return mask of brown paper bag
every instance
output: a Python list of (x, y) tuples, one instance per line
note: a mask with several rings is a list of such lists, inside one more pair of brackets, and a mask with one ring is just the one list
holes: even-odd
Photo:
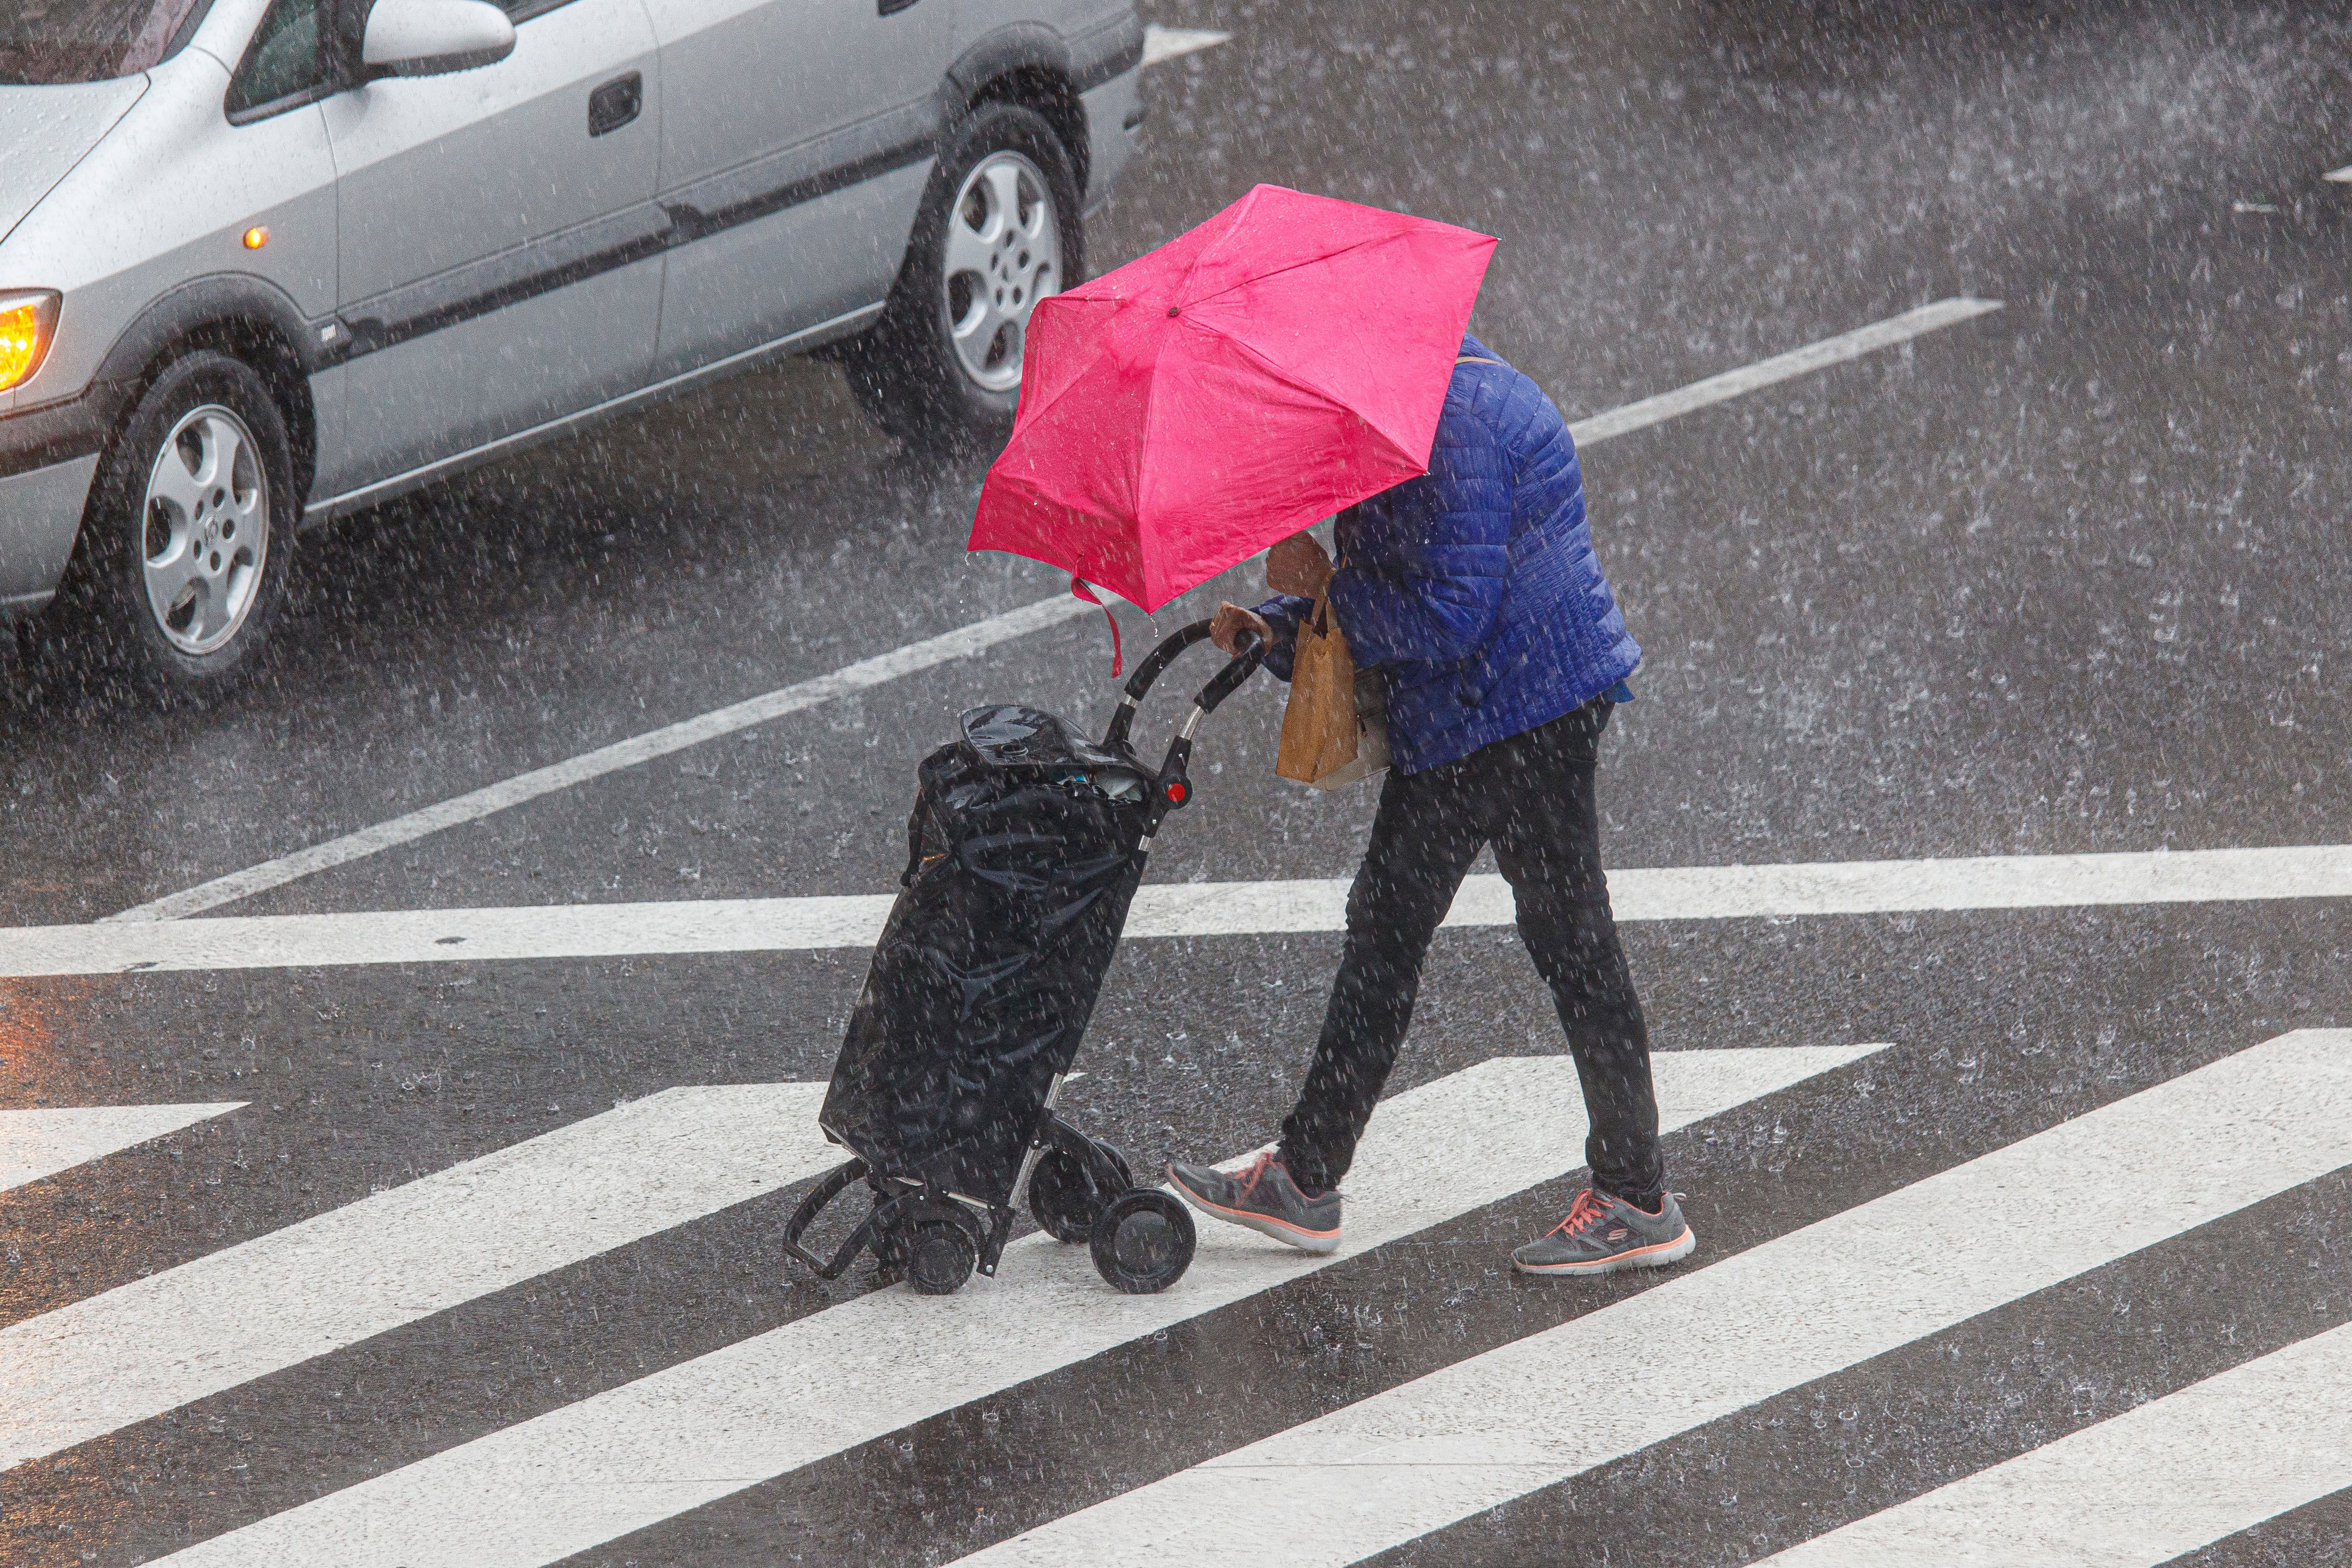
[(1319, 597), (1298, 628), (1292, 676), (1276, 761), (1277, 775), (1327, 791), (1356, 783), (1387, 768), (1390, 760), (1384, 714), (1384, 689), (1376, 670), (1357, 670), (1343, 634), (1332, 619), (1327, 596)]

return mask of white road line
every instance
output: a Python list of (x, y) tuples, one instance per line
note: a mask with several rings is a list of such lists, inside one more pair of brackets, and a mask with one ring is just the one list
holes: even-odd
[(2003, 301), (1956, 297), (1916, 309), (1901, 315), (1571, 424), (1570, 431), (1578, 444), (1586, 445), (1651, 426), (1870, 353), (2001, 309)]
[[(1580, 1161), (1581, 1100), (1569, 1059), (1498, 1058), (1384, 1102), (1374, 1115), (1348, 1184), (1347, 1242), (1334, 1258), (1312, 1258), (1227, 1226), (1203, 1226), (1195, 1262), (1184, 1279), (1160, 1296), (1119, 1296), (1096, 1277), (1085, 1251), (1032, 1235), (1008, 1247), (1000, 1275), (947, 1299), (916, 1297), (903, 1286), (867, 1295), (192, 1547), (169, 1560), (181, 1565), (334, 1563), (341, 1568), (493, 1568), (551, 1563), (977, 1398), (982, 1398), (1478, 1207), (1573, 1169)], [(1663, 1126), (1683, 1125), (1882, 1048), (1864, 1046), (1662, 1053), (1654, 1059)]]
[(1066, 595), (1040, 601), (845, 667), (837, 670), (605, 746), (106, 917), (110, 922), (163, 921), (194, 914), (488, 816), (546, 795), (987, 649), (996, 645), (1100, 610)]
[[(1490, 1352), (1062, 1519), (964, 1560), (977, 1568), (1267, 1563), (1291, 1568), (1351, 1563), (2027, 1296), (2352, 1163), (2352, 1031), (2301, 1031), (2272, 1040), (1558, 1327)], [(2064, 1222), (2022, 1226), (1991, 1220), (2023, 1208)]]
[(84, 1108), (0, 1110), (0, 1192), (18, 1186), (242, 1107), (246, 1101)]
[(1774, 1568), (2011, 1568), (2023, 1563), (2064, 1563), (2070, 1568), (2153, 1568), (2352, 1484), (2352, 1324), (2316, 1335), (1763, 1560)]
[(820, 1173), (845, 1156), (823, 1141), (814, 1122), (824, 1085), (791, 1083), (672, 1089), (0, 1331), (0, 1470), (73, 1445)]
[[(791, 686), (559, 763), (109, 916), (107, 921), (161, 921), (195, 914), (687, 747), (908, 675), (1089, 613), (1096, 608), (1070, 596), (1057, 595)], [(2001, 307), (2000, 301), (1954, 298), (1746, 367), (1575, 423), (1570, 426), (1577, 441), (1588, 445), (1890, 346)], [(1222, 40), (1227, 36), (1188, 33), (1183, 37)]]
[[(860, 948), (877, 941), (893, 900), (887, 894), (206, 919), (168, 922), (0, 929), (0, 976)], [(1614, 871), (1608, 879), (1617, 919), (1629, 921), (2352, 898), (2352, 847), (2312, 846), (2274, 848), (1634, 869)], [(1346, 879), (1253, 882), (1150, 884), (1139, 890), (1125, 933), (1129, 938), (1206, 937), (1344, 930)], [(1506, 925), (1515, 919), (1508, 886), (1493, 875), (1467, 878), (1446, 921), (1453, 927)]]
[(68, 974), (684, 952), (816, 950), (868, 946), (877, 938), (893, 899), (887, 896), (371, 912), (325, 916), (215, 917), (181, 921), (0, 929), (0, 975)]
[(1140, 65), (1147, 68), (1192, 53), (1219, 46), (1230, 40), (1232, 34), (1218, 31), (1164, 27), (1157, 25), (1146, 25)]

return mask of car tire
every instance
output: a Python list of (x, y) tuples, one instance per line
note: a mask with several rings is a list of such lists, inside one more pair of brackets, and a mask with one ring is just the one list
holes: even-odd
[(987, 102), (964, 121), (929, 177), (906, 257), (882, 318), (839, 355), (862, 405), (887, 432), (929, 454), (947, 458), (994, 453), (1009, 436), (1019, 394), (1021, 335), (1037, 300), (1084, 278), (1080, 195), (1071, 156), (1044, 116), (1021, 105)]
[(199, 700), (226, 693), (255, 668), (282, 601), (300, 509), (286, 423), (267, 382), (247, 363), (218, 350), (198, 349), (171, 362), (151, 382), (99, 464), (81, 531), (83, 597), (103, 655), (154, 697)]

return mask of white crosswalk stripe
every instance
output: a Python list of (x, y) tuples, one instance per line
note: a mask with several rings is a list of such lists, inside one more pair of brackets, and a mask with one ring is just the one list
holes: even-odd
[(0, 1110), (0, 1192), (26, 1184), (241, 1108), (244, 1102), (203, 1103), (15, 1110)]
[[(857, 948), (876, 942), (895, 900), (890, 894), (242, 917), (0, 929), (0, 976), (87, 973)], [(2352, 897), (2352, 846), (2315, 845), (2287, 847), (1617, 869), (1608, 879), (1615, 916), (1620, 922)], [(1348, 879), (1305, 879), (1248, 882), (1153, 883), (1139, 889), (1123, 935), (1127, 940), (1335, 931), (1344, 929)], [(1444, 921), (1453, 928), (1506, 926), (1516, 919), (1511, 891), (1499, 875), (1467, 877)]]
[(672, 1089), (0, 1331), (0, 1469), (5, 1469), (818, 1173), (843, 1157), (820, 1136), (814, 1122), (823, 1084), (786, 1084)]
[(1764, 1560), (1774, 1568), (1874, 1568), (1898, 1561), (1907, 1568), (2010, 1568), (2023, 1563), (2063, 1563), (2077, 1568), (2152, 1568), (2352, 1484), (2352, 1324), (2323, 1332)]
[[(1736, 1254), (1697, 1264), (1627, 1298), (1285, 1429), (1041, 1523), (961, 1560), (973, 1565), (1352, 1563), (1910, 1345), (2352, 1165), (2352, 1030), (2286, 1034)], [(945, 1300), (877, 1290), (198, 1542), (168, 1559), (192, 1564), (543, 1565), (649, 1529), (935, 1417), (1094, 1358), (1562, 1176), (1576, 1163), (1582, 1103), (1569, 1059), (1496, 1058), (1382, 1103), (1350, 1177), (1348, 1244), (1335, 1258), (1308, 1258), (1212, 1226), (1186, 1279), (1161, 1297), (1119, 1297), (1102, 1287), (1082, 1250), (1029, 1236), (1009, 1248), (1001, 1275)], [(814, 1174), (841, 1157), (814, 1127), (820, 1084), (672, 1089), (0, 1331), (0, 1469), (51, 1454)], [(2332, 1328), (1781, 1551), (1774, 1568), (1993, 1568), (2030, 1563), (2149, 1568), (2352, 1486), (2352, 1415), (2324, 1392), (2352, 1385), (2352, 1326)], [(1664, 1052), (1656, 1060), (1664, 1126), (1680, 1128), (1885, 1048), (1865, 1047)], [(83, 1131), (92, 1152), (234, 1106), (118, 1107)], [(2027, 1199), (2064, 1226), (1986, 1225)]]
[[(2352, 1163), (2352, 1031), (2312, 1030), (2284, 1036), (1617, 1303), (1058, 1520), (965, 1561), (1030, 1568), (1350, 1563), (2031, 1294)], [(1984, 1217), (2024, 1209), (2064, 1219), (2034, 1226), (1987, 1224)], [(1592, 1365), (1615, 1369), (1607, 1380), (1581, 1376)]]
[[(918, 1297), (902, 1288), (867, 1295), (194, 1546), (170, 1559), (183, 1564), (335, 1563), (341, 1568), (482, 1568), (551, 1563), (843, 1450), (1483, 1206), (1575, 1168), (1584, 1111), (1570, 1060), (1498, 1058), (1382, 1102), (1350, 1173), (1347, 1246), (1328, 1258), (1278, 1250), (1230, 1232), (1207, 1234), (1185, 1279), (1160, 1296), (1126, 1297), (1107, 1291), (1079, 1250), (1033, 1235), (1008, 1248), (1000, 1276), (946, 1300)], [(1664, 1053), (1656, 1061), (1662, 1125), (1680, 1127), (1880, 1049), (1866, 1046)]]
[(1148, 24), (1144, 30), (1144, 45), (1140, 64), (1148, 68), (1230, 41), (1231, 34), (1213, 30), (1174, 28)]

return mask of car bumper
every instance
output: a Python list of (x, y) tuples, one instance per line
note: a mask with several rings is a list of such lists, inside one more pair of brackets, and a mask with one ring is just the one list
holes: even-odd
[(88, 427), (88, 411), (76, 402), (0, 419), (0, 616), (38, 609), (52, 597), (71, 554), (99, 459), (96, 434)]
[(1088, 186), (1082, 206), (1089, 215), (1107, 200), (1117, 179), (1140, 145), (1144, 113), (1139, 92), (1140, 67), (1132, 68), (1082, 95), (1088, 132)]
[(97, 454), (90, 455), (0, 479), (0, 616), (37, 610), (51, 599), (70, 557), (98, 461)]

